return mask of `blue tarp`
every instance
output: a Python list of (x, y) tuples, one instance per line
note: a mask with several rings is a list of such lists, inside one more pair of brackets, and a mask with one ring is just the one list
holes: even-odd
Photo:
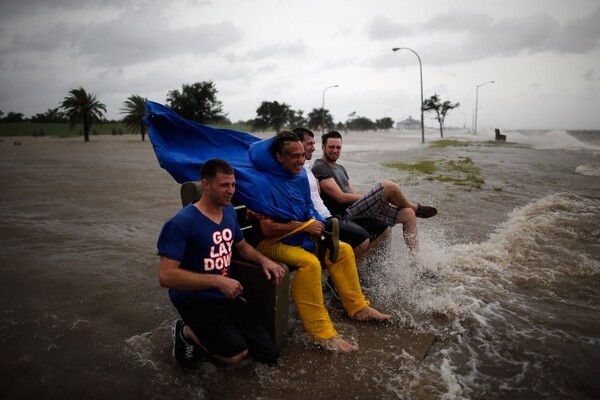
[(169, 108), (151, 101), (146, 101), (147, 114), (144, 120), (149, 127), (149, 136), (160, 165), (179, 183), (199, 180), (201, 167), (204, 162), (213, 158), (220, 158), (229, 162), (235, 170), (237, 187), (235, 196), (237, 201), (254, 211), (284, 221), (289, 220), (306, 221), (312, 218), (323, 220), (314, 209), (310, 196), (310, 190), (305, 170), (300, 174), (293, 174), (285, 170), (270, 153), (271, 138), (262, 140), (246, 132), (227, 129), (216, 129), (182, 118)]

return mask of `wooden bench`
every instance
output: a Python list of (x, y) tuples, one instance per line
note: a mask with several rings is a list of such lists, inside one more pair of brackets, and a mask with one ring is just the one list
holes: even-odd
[[(244, 288), (243, 296), (265, 326), (280, 349), (284, 347), (288, 330), (289, 310), (289, 298), (290, 270), (287, 265), (280, 263), (284, 270), (284, 277), (279, 285), (275, 285), (265, 279), (262, 269), (259, 265), (239, 259), (233, 255), (231, 265), (231, 271), (232, 277), (240, 281)], [(246, 207), (242, 205), (235, 205), (238, 221), (247, 242), (255, 247), (257, 243), (256, 226), (246, 218)], [(182, 184), (180, 191), (182, 206), (185, 206), (200, 198), (201, 193), (198, 182), (190, 181)]]
[(500, 129), (496, 128), (495, 129), (495, 140), (497, 141), (501, 141), (505, 142), (506, 140), (506, 135), (500, 133)]

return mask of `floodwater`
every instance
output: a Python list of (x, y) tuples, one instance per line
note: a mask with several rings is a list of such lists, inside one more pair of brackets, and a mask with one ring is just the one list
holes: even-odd
[[(419, 222), (421, 251), (417, 260), (410, 258), (397, 226), (388, 245), (360, 267), (367, 295), (374, 306), (394, 315), (396, 323), (389, 326), (362, 324), (346, 319), (339, 304), (326, 293), (327, 305), (340, 333), (358, 343), (359, 351), (349, 355), (331, 355), (316, 348), (306, 336), (291, 305), (290, 334), (277, 368), (270, 368), (248, 360), (234, 367), (220, 368), (208, 363), (193, 371), (181, 370), (171, 356), (170, 325), (177, 315), (157, 280), (156, 238), (163, 223), (180, 208), (179, 185), (159, 167), (149, 142), (142, 142), (138, 136), (95, 137), (87, 144), (78, 139), (28, 138), (4, 138), (0, 143), (0, 256), (2, 289), (0, 293), (0, 397), (4, 399), (44, 398), (199, 399), (397, 399), (514, 399), (592, 399), (600, 397), (596, 368), (600, 360), (600, 132), (507, 131), (507, 144), (490, 143), (492, 132), (470, 135), (455, 131), (444, 132), (447, 139), (469, 140), (471, 145), (433, 148), (426, 144), (438, 138), (438, 131), (427, 131), (425, 145), (420, 144), (420, 132), (346, 133), (342, 160), (359, 190), (365, 190), (382, 178), (397, 181), (411, 200), (438, 207), (439, 216)], [(411, 163), (428, 159), (445, 165), (468, 161), (485, 182), (480, 188), (425, 177), (383, 166), (386, 161)], [(397, 341), (405, 333), (437, 335), (424, 360), (402, 350)], [(422, 279), (414, 267), (434, 272), (437, 279)]]

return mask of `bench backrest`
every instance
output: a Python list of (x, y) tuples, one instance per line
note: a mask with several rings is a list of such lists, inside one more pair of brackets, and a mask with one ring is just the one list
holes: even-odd
[(506, 141), (506, 135), (502, 134), (501, 135), (500, 129), (496, 128), (495, 129), (495, 140), (498, 141)]

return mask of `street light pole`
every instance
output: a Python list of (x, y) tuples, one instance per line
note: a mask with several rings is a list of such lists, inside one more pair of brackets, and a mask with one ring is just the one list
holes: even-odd
[(478, 93), (479, 87), (483, 86), (490, 83), (495, 83), (495, 81), (488, 81), (476, 86), (476, 101), (475, 108), (474, 127), (474, 134), (477, 134), (477, 126), (478, 106)]
[(420, 57), (413, 49), (405, 47), (397, 47), (392, 49), (394, 52), (400, 50), (404, 49), (413, 52), (417, 57), (419, 62), (420, 74), (421, 97), (421, 102), (420, 106), (421, 114), (421, 121), (422, 139), (422, 143), (424, 143), (425, 142), (424, 137), (424, 117), (423, 112), (424, 114), (423, 107), (423, 86), (422, 65), (421, 59)]
[(325, 93), (328, 89), (338, 87), (340, 86), (336, 84), (336, 85), (329, 86), (324, 89), (322, 95), (322, 134), (324, 134), (325, 120), (324, 122), (325, 106)]

